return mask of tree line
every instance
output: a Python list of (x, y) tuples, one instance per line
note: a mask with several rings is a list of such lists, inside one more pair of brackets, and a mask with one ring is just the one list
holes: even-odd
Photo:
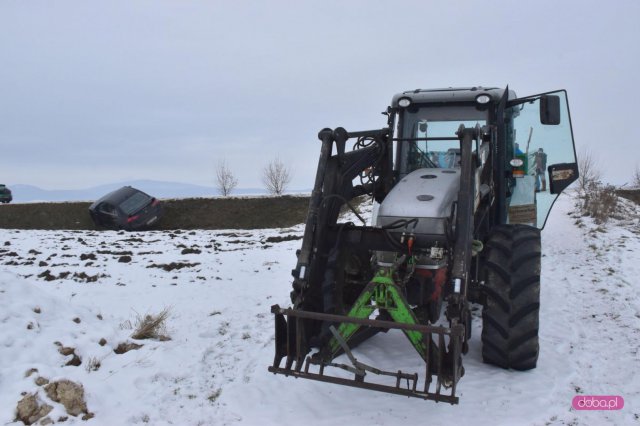
[[(262, 171), (262, 181), (266, 189), (271, 195), (280, 196), (284, 193), (291, 181), (292, 177), (292, 169), (278, 158), (276, 158), (267, 164)], [(229, 196), (239, 183), (237, 178), (224, 159), (219, 161), (216, 167), (216, 187), (220, 195), (225, 196)]]

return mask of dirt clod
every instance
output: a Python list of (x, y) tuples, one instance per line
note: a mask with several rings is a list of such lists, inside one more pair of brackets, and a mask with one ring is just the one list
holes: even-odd
[(80, 366), (82, 363), (82, 361), (80, 357), (74, 353), (72, 359), (65, 364), (67, 366)]
[(56, 279), (57, 278), (53, 275), (52, 275), (50, 270), (45, 270), (45, 271), (39, 274), (38, 277), (38, 278), (42, 278), (46, 280), (47, 281), (52, 281)]
[(181, 252), (182, 255), (191, 254), (201, 254), (201, 250), (194, 248), (184, 248)]
[(43, 377), (40, 376), (35, 379), (35, 383), (37, 386), (41, 386), (45, 385), (49, 383), (49, 380)]
[(25, 425), (31, 425), (47, 415), (48, 413), (52, 411), (53, 407), (47, 404), (43, 403), (37, 398), (37, 394), (27, 394), (18, 402), (16, 410), (16, 420), (22, 421)]
[(72, 356), (72, 359), (68, 361), (65, 365), (66, 366), (79, 366), (83, 363), (82, 362), (81, 358), (75, 353), (75, 348), (69, 347), (65, 347), (58, 342), (55, 343), (59, 346), (58, 352), (62, 355), (65, 356)]
[(82, 385), (68, 380), (62, 380), (48, 384), (45, 388), (45, 391), (50, 399), (63, 405), (68, 414), (73, 416), (77, 416), (81, 414), (88, 414), (88, 411), (86, 403), (84, 399), (84, 390)]
[(123, 354), (131, 350), (137, 350), (144, 346), (143, 345), (130, 342), (126, 342), (124, 343), (120, 343), (113, 351), (117, 354)]

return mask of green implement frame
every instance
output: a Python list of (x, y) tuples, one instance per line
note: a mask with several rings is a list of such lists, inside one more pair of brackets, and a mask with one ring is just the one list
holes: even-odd
[[(396, 323), (415, 325), (419, 324), (408, 303), (402, 294), (399, 286), (393, 280), (393, 268), (389, 267), (380, 269), (376, 275), (364, 289), (348, 313), (346, 317), (363, 319), (369, 318), (376, 309), (387, 312)], [(428, 347), (423, 334), (414, 330), (402, 329), (404, 333), (423, 360), (427, 361)], [(363, 326), (356, 323), (346, 323), (342, 322), (337, 331), (346, 342)], [(342, 346), (341, 342), (335, 336), (328, 342), (332, 360), (338, 354)]]

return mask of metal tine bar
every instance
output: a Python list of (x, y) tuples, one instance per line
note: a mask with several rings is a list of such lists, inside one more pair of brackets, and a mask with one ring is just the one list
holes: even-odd
[(426, 351), (425, 362), (426, 366), (425, 375), (425, 382), (424, 393), (428, 393), (431, 381), (430, 365), (432, 361), (430, 351), (431, 353), (431, 343), (432, 337), (431, 333), (422, 334), (425, 341)]
[(290, 329), (291, 325), (291, 321), (287, 320), (286, 322), (287, 326), (286, 333), (286, 343), (287, 341), (286, 348), (287, 356), (286, 360), (285, 367), (286, 370), (290, 370), (292, 366), (293, 362), (293, 356), (292, 352), (293, 348), (293, 343), (291, 340), (291, 331)]
[(458, 375), (460, 352), (460, 343), (461, 343), (458, 339), (452, 340), (450, 339), (453, 350), (453, 381), (451, 393), (451, 396), (455, 396), (456, 386), (457, 388), (457, 383), (459, 379)]
[(438, 351), (438, 370), (436, 392), (438, 395), (441, 393), (442, 379), (442, 366), (443, 362), (444, 344), (444, 336), (439, 334)]
[(303, 353), (302, 348), (302, 338), (303, 338), (301, 325), (302, 319), (300, 318), (296, 318), (296, 358), (295, 371), (298, 372), (301, 370), (302, 366), (303, 356), (300, 355)]
[(280, 313), (289, 317), (312, 319), (327, 321), (334, 323), (351, 323), (371, 327), (390, 329), (396, 329), (416, 331), (423, 333), (434, 333), (447, 335), (452, 334), (452, 329), (446, 327), (429, 325), (413, 324), (399, 323), (391, 321), (381, 320), (375, 320), (363, 318), (355, 318), (342, 315), (330, 314), (323, 313), (281, 308), (277, 305), (273, 305), (271, 309), (272, 313)]
[(323, 375), (312, 373), (308, 373), (291, 371), (287, 371), (280, 368), (274, 368), (270, 367), (269, 371), (279, 374), (291, 375), (291, 376), (314, 380), (360, 388), (383, 392), (410, 397), (414, 397), (423, 399), (443, 402), (447, 402), (451, 404), (456, 404), (460, 401), (458, 397), (442, 394), (430, 393), (426, 393), (389, 385), (385, 385), (361, 380), (348, 379), (336, 377), (329, 375)]
[(339, 368), (343, 370), (358, 374), (358, 372), (364, 373), (365, 371), (369, 371), (377, 375), (381, 375), (385, 376), (396, 377), (397, 379), (416, 380), (417, 378), (417, 374), (404, 373), (401, 371), (395, 372), (391, 372), (378, 369), (359, 362), (357, 360), (357, 366), (353, 367), (345, 364), (329, 362), (315, 363), (322, 367), (326, 367), (324, 366)]
[(282, 360), (282, 356), (279, 357), (280, 353), (279, 352), (279, 342), (280, 344), (282, 343), (278, 341), (278, 331), (277, 333), (278, 327), (278, 316), (274, 315), (275, 328), (276, 332), (275, 338), (276, 342), (276, 353), (274, 357), (274, 361), (273, 366), (277, 368), (280, 367), (280, 364)]

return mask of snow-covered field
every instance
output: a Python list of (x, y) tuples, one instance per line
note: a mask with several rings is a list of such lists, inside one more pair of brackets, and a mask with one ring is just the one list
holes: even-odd
[[(17, 402), (30, 393), (53, 408), (48, 417), (57, 423), (68, 416), (64, 424), (111, 425), (140, 424), (165, 425), (328, 425), (575, 424), (632, 424), (640, 422), (640, 299), (635, 281), (640, 274), (640, 228), (637, 205), (623, 203), (636, 217), (599, 226), (571, 214), (573, 200), (562, 196), (544, 230), (541, 315), (541, 352), (537, 370), (521, 373), (504, 371), (481, 363), (480, 324), (476, 321), (469, 352), (463, 359), (466, 371), (457, 388), (461, 403), (456, 406), (277, 376), (266, 372), (273, 359), (273, 319), (269, 309), (272, 304), (289, 305), (290, 271), (295, 265), (295, 251), (299, 246), (303, 228), (250, 231), (172, 231), (139, 233), (0, 230), (0, 424), (15, 424)], [(357, 349), (368, 360), (384, 355), (403, 365), (421, 365), (401, 334), (391, 332), (377, 336)], [(62, 405), (51, 400), (41, 384), (46, 379), (51, 382), (66, 379), (83, 385), (90, 420), (69, 416)], [(626, 405), (619, 411), (574, 411), (570, 405), (575, 394), (623, 396)], [(169, 309), (164, 339), (135, 340), (130, 337), (138, 319)], [(117, 355), (114, 351), (121, 343), (136, 343), (143, 346)], [(76, 356), (80, 365), (67, 365)]]

